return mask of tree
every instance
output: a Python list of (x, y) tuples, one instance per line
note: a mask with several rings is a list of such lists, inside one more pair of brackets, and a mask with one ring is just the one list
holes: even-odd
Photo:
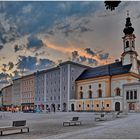
[(116, 7), (118, 7), (121, 2), (122, 1), (104, 1), (106, 9), (110, 9), (112, 11), (113, 9), (114, 11)]

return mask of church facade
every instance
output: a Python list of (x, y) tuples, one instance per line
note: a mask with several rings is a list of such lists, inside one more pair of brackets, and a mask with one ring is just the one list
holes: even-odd
[(134, 29), (132, 26), (131, 21), (129, 15), (127, 15), (125, 27), (123, 31), (124, 32), (123, 41), (123, 50), (124, 50), (121, 56), (121, 61), (117, 61), (114, 63), (98, 67), (86, 69), (76, 80), (75, 85), (76, 83), (76, 99), (71, 99), (70, 102), (70, 106), (69, 110), (74, 111), (140, 111), (140, 81), (139, 83), (140, 78), (139, 69), (138, 70), (139, 64), (139, 60), (137, 59), (138, 55), (135, 49), (135, 38)]

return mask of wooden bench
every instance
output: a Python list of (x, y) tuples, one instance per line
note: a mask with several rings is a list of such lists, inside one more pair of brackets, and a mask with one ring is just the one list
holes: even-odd
[(83, 122), (79, 121), (79, 117), (73, 117), (72, 120), (67, 121), (63, 122), (63, 125), (64, 127), (66, 123), (68, 126), (77, 125), (81, 125), (82, 123)]
[(95, 121), (105, 121), (106, 119), (104, 114), (100, 114), (100, 116), (96, 117), (95, 116)]
[(4, 131), (18, 130), (20, 130), (21, 134), (25, 128), (27, 131), (28, 132), (29, 132), (29, 128), (30, 127), (26, 126), (26, 120), (20, 120), (18, 121), (13, 121), (13, 122), (12, 126), (8, 126), (0, 127), (0, 132), (2, 137)]

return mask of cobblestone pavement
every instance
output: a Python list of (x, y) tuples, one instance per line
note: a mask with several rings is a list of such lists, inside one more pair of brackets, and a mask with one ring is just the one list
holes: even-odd
[[(140, 120), (139, 122), (140, 114), (138, 113), (133, 113), (128, 115), (124, 115), (123, 117), (115, 119), (108, 119), (108, 121), (105, 121), (95, 122), (94, 119), (95, 116), (94, 113), (86, 113), (84, 112), (80, 113), (66, 112), (49, 113), (51, 114), (43, 113), (10, 113), (12, 112), (6, 113), (0, 112), (0, 116), (3, 115), (0, 118), (0, 126), (7, 126), (11, 125), (12, 121), (15, 120), (21, 120), (26, 119), (27, 121), (27, 125), (29, 125), (30, 129), (30, 133), (14, 134), (10, 135), (0, 136), (0, 139), (43, 139), (74, 139), (96, 139), (101, 138), (99, 139), (105, 138), (109, 139), (110, 138), (120, 138), (118, 139), (125, 138), (123, 139), (132, 138), (140, 138), (139, 129), (140, 131)], [(83, 124), (79, 126), (75, 126), (63, 127), (62, 123), (66, 120), (70, 120), (73, 116), (79, 116)]]

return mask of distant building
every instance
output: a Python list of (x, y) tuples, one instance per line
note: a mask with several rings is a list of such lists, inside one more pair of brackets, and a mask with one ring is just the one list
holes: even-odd
[(69, 100), (75, 98), (75, 79), (88, 67), (83, 65), (69, 61), (62, 63), (58, 66), (50, 69), (39, 72), (36, 73), (35, 82), (35, 103), (36, 107), (40, 108), (43, 110), (50, 109), (50, 111), (68, 111), (69, 109)]
[(21, 78), (17, 79), (15, 79), (13, 80), (12, 93), (12, 101), (13, 107), (18, 107), (16, 108), (22, 109), (21, 104), (22, 97), (21, 96)]
[(27, 110), (32, 109), (34, 108), (34, 104), (35, 90), (35, 75), (33, 74), (29, 74), (31, 75), (27, 75), (21, 78), (20, 79), (21, 87), (20, 91), (21, 89), (21, 102), (22, 110)]
[(123, 96), (124, 102), (124, 106), (123, 110), (126, 112), (140, 112), (140, 82), (136, 82), (138, 83), (132, 83), (124, 84), (123, 87), (124, 88), (123, 92), (124, 98)]
[(12, 85), (8, 85), (10, 86), (7, 86), (3, 88), (2, 89), (2, 95), (1, 98), (2, 96), (1, 101), (3, 105), (3, 106), (7, 107), (11, 107), (12, 105)]

